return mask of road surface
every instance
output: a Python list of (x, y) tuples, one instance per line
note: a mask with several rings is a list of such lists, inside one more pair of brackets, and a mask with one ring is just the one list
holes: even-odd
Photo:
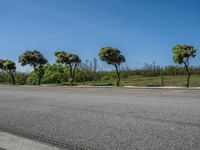
[(37, 135), (44, 138), (51, 139), (62, 142), (70, 143), (75, 146), (79, 146), (100, 150), (162, 150), (200, 150), (200, 90), (183, 90), (149, 89), (135, 89), (113, 88), (77, 88), (55, 87), (42, 87), (20, 86), (0, 86), (0, 127), (8, 127), (13, 131), (18, 130), (25, 133)]

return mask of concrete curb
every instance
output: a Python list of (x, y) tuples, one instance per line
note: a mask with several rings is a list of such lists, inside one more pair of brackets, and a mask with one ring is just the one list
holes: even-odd
[(159, 87), (150, 87), (134, 86), (122, 86), (118, 87), (114, 86), (91, 86), (81, 85), (73, 86), (69, 86), (63, 85), (65, 86), (55, 85), (39, 85), (41, 86), (33, 85), (0, 85), (0, 87), (5, 87), (3, 86), (10, 87), (35, 87), (40, 88), (45, 87), (58, 88), (56, 87), (65, 88), (116, 88), (131, 89), (163, 89), (178, 90), (200, 90), (200, 87), (188, 87), (190, 88), (182, 87), (166, 86), (162, 87), (161, 86)]
[(132, 86), (124, 86), (125, 88), (136, 89), (163, 89), (178, 90), (200, 90), (200, 87), (188, 87), (190, 88), (182, 87), (175, 87), (171, 86), (157, 87), (146, 87)]

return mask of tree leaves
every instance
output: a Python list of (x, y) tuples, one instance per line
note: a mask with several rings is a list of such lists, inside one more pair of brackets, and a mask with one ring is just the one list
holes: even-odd
[(14, 71), (15, 73), (16, 69), (16, 64), (12, 61), (7, 59), (5, 60), (0, 60), (0, 69), (1, 69), (5, 71), (11, 71), (9, 72)]
[(122, 63), (126, 61), (125, 58), (121, 53), (119, 49), (110, 47), (104, 47), (100, 49), (99, 56), (101, 60), (107, 62), (109, 64), (116, 65), (118, 66)]
[(55, 54), (57, 64), (58, 63), (67, 65), (68, 64), (74, 64), (72, 63), (77, 64), (75, 63), (79, 64), (81, 61), (78, 55), (77, 55), (63, 51), (56, 51)]
[(196, 55), (196, 50), (193, 46), (187, 45), (183, 45), (177, 44), (179, 45), (174, 46), (172, 50), (173, 52), (173, 59), (174, 63), (182, 64), (184, 63), (188, 63), (190, 57), (193, 57), (193, 59)]
[(20, 62), (22, 66), (29, 65), (34, 67), (35, 68), (38, 66), (43, 66), (48, 63), (47, 59), (38, 51), (36, 50), (30, 51), (32, 50), (29, 50), (25, 52), (20, 56), (19, 57), (19, 64)]

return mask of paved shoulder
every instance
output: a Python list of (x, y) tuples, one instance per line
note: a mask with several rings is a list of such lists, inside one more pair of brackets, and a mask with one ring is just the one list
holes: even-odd
[(58, 150), (58, 148), (52, 147), (48, 145), (47, 145), (34, 141), (20, 137), (7, 133), (3, 132), (0, 132), (0, 149), (3, 148), (1, 149), (12, 150)]

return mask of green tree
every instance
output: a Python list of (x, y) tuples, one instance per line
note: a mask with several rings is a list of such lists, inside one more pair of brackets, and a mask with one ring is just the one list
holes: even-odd
[(71, 80), (70, 81), (71, 87), (73, 84), (75, 79), (75, 75), (77, 66), (81, 63), (81, 60), (78, 55), (77, 55), (63, 51), (57, 51), (55, 52), (56, 62), (58, 63), (67, 66), (65, 67), (69, 67), (70, 75)]
[(54, 64), (52, 65), (47, 65), (44, 67), (45, 71), (45, 73), (42, 79), (43, 82), (48, 83), (54, 83), (59, 84), (57, 83), (65, 82), (67, 80), (65, 76), (64, 78), (64, 72), (65, 74), (68, 70), (63, 66)]
[(174, 63), (177, 63), (181, 65), (183, 64), (187, 74), (187, 80), (186, 87), (188, 88), (190, 83), (190, 79), (191, 73), (189, 66), (190, 64), (190, 60), (189, 62), (190, 57), (194, 58), (196, 55), (196, 50), (193, 46), (187, 45), (183, 45), (177, 44), (179, 45), (175, 45), (172, 49), (173, 53), (173, 59)]
[(9, 75), (2, 70), (0, 72), (0, 82), (7, 82), (7, 80), (9, 77)]
[(37, 85), (40, 85), (41, 81), (42, 78), (45, 72), (44, 71), (44, 65), (48, 63), (47, 59), (38, 51), (36, 50), (30, 51), (32, 50), (29, 50), (25, 52), (20, 56), (19, 57), (19, 62), (22, 66), (29, 65), (33, 67), (37, 77), (38, 81), (37, 80)]
[(1, 69), (6, 72), (7, 72), (10, 77), (11, 80), (10, 80), (13, 85), (15, 85), (16, 81), (15, 83), (15, 76), (14, 75), (16, 71), (16, 65), (13, 61), (9, 60), (0, 60), (0, 69)]
[(29, 73), (23, 72), (16, 72), (15, 75), (16, 83), (20, 85), (22, 85), (26, 84), (26, 82), (29, 76)]
[(33, 85), (37, 85), (38, 79), (37, 80), (37, 75), (35, 71), (31, 71), (33, 72), (29, 73), (29, 75), (26, 81), (27, 84)]
[(123, 64), (126, 61), (124, 56), (121, 53), (119, 49), (110, 47), (104, 47), (100, 49), (99, 54), (100, 60), (107, 62), (107, 64), (113, 65), (115, 67), (117, 78), (116, 82), (116, 86), (119, 86), (120, 84), (120, 73), (119, 68), (122, 62)]

